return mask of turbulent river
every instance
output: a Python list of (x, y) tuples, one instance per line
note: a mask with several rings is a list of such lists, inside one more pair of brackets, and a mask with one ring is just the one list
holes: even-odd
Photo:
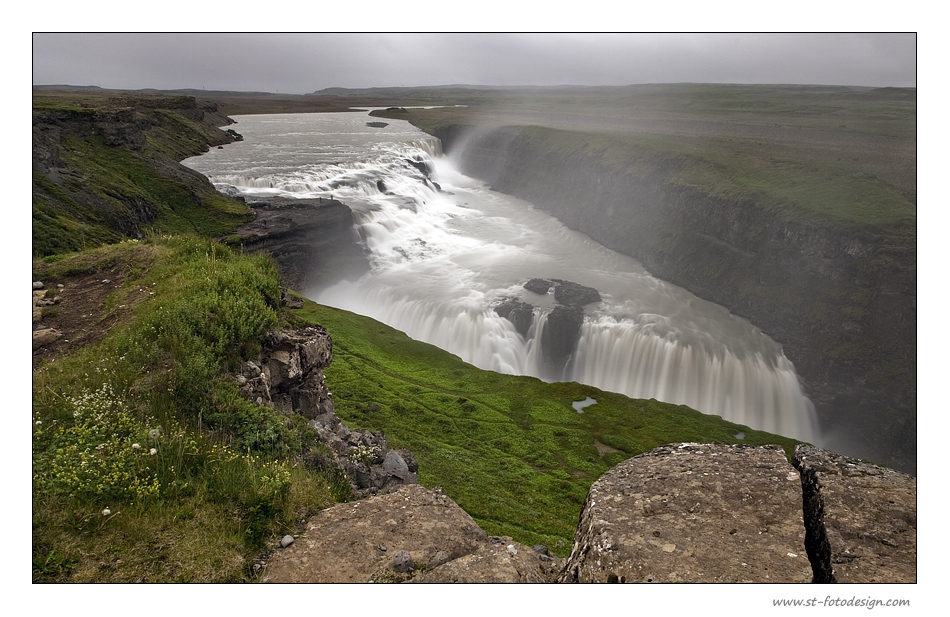
[[(441, 151), (441, 142), (403, 121), (385, 120), (386, 127), (371, 127), (368, 112), (239, 116), (235, 127), (245, 139), (184, 162), (205, 175), (220, 189), (231, 187), (246, 195), (309, 198), (331, 196), (351, 206), (356, 229), (369, 255), (371, 271), (358, 280), (342, 281), (328, 288), (298, 290), (315, 301), (366, 315), (442, 348), (479, 367), (499, 372), (583, 383), (638, 398), (651, 398), (684, 405), (751, 427), (811, 441), (817, 440), (814, 411), (781, 347), (747, 321), (680, 288), (653, 277), (635, 260), (607, 249), (582, 234), (570, 230), (529, 203), (490, 190), (483, 182), (464, 176)], [(599, 290), (602, 300), (585, 306), (579, 341), (561, 375), (550, 375), (542, 362), (541, 335), (554, 304), (554, 297), (525, 290), (524, 283), (537, 277), (566, 280)], [(521, 300), (536, 306), (526, 337), (493, 309), (503, 297)]]

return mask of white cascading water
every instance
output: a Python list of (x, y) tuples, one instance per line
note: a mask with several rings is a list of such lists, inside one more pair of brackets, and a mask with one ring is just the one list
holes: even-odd
[[(294, 114), (238, 117), (237, 129), (246, 139), (184, 162), (221, 188), (232, 187), (247, 195), (277, 195), (302, 198), (333, 197), (349, 205), (370, 257), (371, 271), (357, 281), (343, 281), (327, 289), (300, 290), (318, 302), (364, 314), (449, 351), (479, 367), (500, 372), (576, 381), (638, 398), (651, 398), (684, 405), (751, 427), (816, 442), (815, 413), (781, 347), (744, 320), (677, 287), (650, 276), (635, 260), (609, 250), (522, 201), (490, 190), (481, 182), (462, 175), (441, 152), (441, 142), (402, 121), (387, 120), (387, 127), (366, 126), (373, 119), (364, 112), (328, 114)], [(563, 375), (543, 375), (539, 335), (554, 304), (554, 297), (526, 291), (522, 285), (531, 278), (564, 279), (599, 290), (603, 302), (587, 305), (578, 345)], [(504, 296), (535, 304), (534, 322), (524, 338), (509, 320), (496, 314), (492, 307)]]

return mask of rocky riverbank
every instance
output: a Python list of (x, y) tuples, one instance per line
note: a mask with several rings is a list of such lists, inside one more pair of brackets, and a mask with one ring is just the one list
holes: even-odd
[(368, 270), (369, 265), (354, 229), (352, 211), (344, 203), (331, 199), (293, 199), (278, 197), (246, 199), (255, 218), (225, 238), (225, 242), (249, 252), (262, 251), (272, 255), (280, 268), (283, 284), (290, 288), (305, 291), (316, 285), (332, 282), (331, 277), (357, 278)]

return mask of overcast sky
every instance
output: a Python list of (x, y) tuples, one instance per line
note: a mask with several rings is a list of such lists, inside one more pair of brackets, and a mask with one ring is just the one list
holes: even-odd
[(96, 34), (33, 34), (33, 84), (97, 85), (106, 88), (129, 89), (153, 88), (164, 89), (195, 88), (296, 93), (307, 93), (330, 87), (429, 86), (451, 84), (494, 85), (618, 85), (666, 82), (778, 83), (916, 87), (917, 35), (913, 34), (361, 34), (100, 33)]

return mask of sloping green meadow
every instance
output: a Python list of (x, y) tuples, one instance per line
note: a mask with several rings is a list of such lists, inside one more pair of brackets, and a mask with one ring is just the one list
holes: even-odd
[[(667, 443), (682, 441), (763, 444), (781, 444), (789, 454), (798, 442), (736, 424), (684, 407), (651, 400), (638, 400), (578, 383), (546, 383), (536, 378), (505, 375), (475, 368), (453, 355), (368, 318), (309, 302), (295, 313), (299, 318), (326, 326), (334, 341), (333, 362), (324, 372), (339, 416), (352, 428), (383, 430), (392, 446), (410, 449), (418, 459), (420, 483), (430, 488), (439, 485), (490, 534), (508, 535), (526, 544), (545, 544), (557, 555), (568, 555), (582, 506), (590, 485), (603, 473), (621, 461)], [(598, 401), (578, 414), (571, 404), (589, 397)]]

